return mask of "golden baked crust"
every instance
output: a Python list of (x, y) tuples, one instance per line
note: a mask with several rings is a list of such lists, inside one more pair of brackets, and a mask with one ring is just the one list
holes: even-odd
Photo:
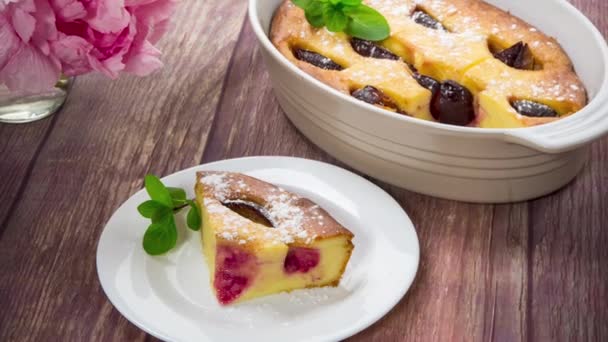
[[(244, 218), (225, 226), (230, 230), (229, 234), (236, 232), (237, 238), (248, 237), (240, 243), (246, 247), (252, 247), (265, 245), (274, 241), (295, 246), (307, 246), (314, 242), (341, 236), (352, 239), (354, 235), (339, 223), (323, 209), (311, 201), (269, 183), (238, 173), (205, 171), (197, 173), (196, 192), (203, 194), (206, 210), (221, 213), (231, 211), (222, 204), (236, 201), (255, 204), (275, 227), (261, 230), (252, 228), (258, 224)], [(222, 232), (218, 232), (221, 238)]]
[[(469, 126), (490, 127), (526, 127), (553, 121), (559, 118), (521, 116), (511, 105), (512, 100), (528, 100), (548, 105), (562, 117), (575, 113), (586, 105), (587, 99), (585, 88), (573, 70), (572, 63), (557, 41), (547, 36), (532, 26), (502, 10), (479, 0), (363, 0), (366, 4), (376, 9), (385, 16), (391, 28), (391, 36), (380, 44), (402, 60), (392, 60), (363, 57), (354, 50), (347, 35), (314, 28), (308, 24), (302, 10), (287, 0), (277, 10), (272, 24), (270, 38), (279, 51), (302, 70), (343, 93), (350, 94), (355, 90), (370, 85), (380, 90), (391, 98), (400, 111), (421, 119), (434, 120), (430, 112), (431, 92), (419, 84), (412, 76), (411, 65), (420, 73), (442, 81), (453, 80), (465, 86), (475, 95), (476, 118)], [(494, 58), (493, 51), (503, 50), (519, 42), (527, 43), (539, 67), (534, 70), (522, 70), (511, 67)], [(295, 48), (313, 51), (329, 58), (344, 68), (340, 71), (322, 69), (297, 59), (293, 52)], [(448, 31), (435, 30), (416, 23), (411, 16), (415, 10), (422, 10), (438, 20)]]

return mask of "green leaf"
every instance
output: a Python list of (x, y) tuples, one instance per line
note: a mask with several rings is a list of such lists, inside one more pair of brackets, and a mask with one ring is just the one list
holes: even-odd
[(173, 200), (178, 200), (185, 201), (186, 199), (186, 191), (181, 188), (167, 187), (167, 189), (169, 192)]
[(183, 189), (179, 188), (167, 187), (167, 188), (170, 193), (172, 199), (173, 205), (174, 208), (183, 206), (183, 205), (187, 204), (186, 196), (186, 192)]
[(151, 255), (160, 255), (165, 253), (174, 248), (177, 242), (177, 231), (173, 217), (174, 216), (168, 215), (164, 220), (151, 224), (145, 233), (143, 240), (143, 247), (146, 252)]
[(306, 10), (308, 7), (314, 0), (292, 0), (292, 1), (296, 6)]
[(154, 214), (158, 210), (163, 207), (163, 205), (153, 200), (149, 200), (145, 202), (144, 202), (139, 205), (137, 209), (140, 214), (145, 218), (152, 218)]
[(384, 17), (378, 12), (372, 8), (364, 5), (361, 5), (355, 8), (345, 8), (345, 13), (350, 19), (345, 31), (348, 34), (355, 37), (368, 40), (375, 41), (383, 40), (389, 37), (390, 33), (390, 28), (388, 23)]
[(361, 5), (362, 4), (362, 0), (339, 0), (340, 3), (345, 7), (357, 7)]
[(200, 230), (202, 223), (201, 214), (200, 216), (200, 211), (197, 205), (194, 201), (189, 201), (190, 209), (187, 215), (187, 224), (190, 229), (196, 231)]
[(143, 203), (138, 206), (138, 211), (143, 217), (147, 218), (152, 219), (153, 222), (159, 221), (161, 219), (166, 215), (171, 213), (171, 208), (167, 207), (159, 202), (152, 200), (150, 200)]
[(319, 28), (326, 26), (327, 30), (334, 32), (344, 32), (354, 37), (374, 41), (384, 40), (390, 36), (390, 27), (386, 19), (378, 12), (372, 8), (363, 4), (362, 0), (292, 0), (293, 3), (304, 10), (307, 21), (314, 27)]
[(159, 202), (159, 203), (168, 207), (173, 207), (173, 203), (171, 195), (169, 191), (160, 180), (160, 179), (153, 175), (146, 175), (145, 180), (145, 187), (150, 197), (155, 201)]
[(342, 32), (346, 27), (349, 21), (348, 17), (344, 13), (341, 8), (337, 8), (329, 5), (324, 7), (323, 14), (323, 19), (325, 22), (327, 29), (332, 32)]
[(318, 1), (310, 2), (310, 5), (306, 8), (305, 13), (306, 18), (310, 24), (314, 27), (319, 28), (324, 26), (325, 22), (323, 14), (324, 8), (324, 3)]
[(194, 201), (188, 199), (184, 189), (171, 187), (166, 187), (155, 175), (147, 175), (144, 182), (146, 190), (152, 199), (139, 205), (137, 209), (143, 217), (151, 219), (152, 223), (145, 232), (142, 243), (144, 250), (151, 255), (159, 255), (167, 252), (174, 248), (177, 242), (177, 230), (174, 216), (176, 209), (180, 209), (186, 206), (190, 206), (187, 218), (187, 224), (190, 229), (195, 230), (200, 230), (202, 220), (198, 207)]

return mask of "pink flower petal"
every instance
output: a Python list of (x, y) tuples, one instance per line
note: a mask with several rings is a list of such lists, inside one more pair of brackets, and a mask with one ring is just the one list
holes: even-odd
[(77, 0), (52, 0), (51, 2), (57, 16), (59, 18), (64, 21), (73, 21), (79, 19), (83, 19), (87, 16), (87, 12), (83, 3)]
[(154, 26), (152, 31), (148, 37), (148, 42), (149, 40), (152, 44), (156, 44), (173, 25), (173, 24), (169, 18), (167, 19), (159, 22)]
[(56, 20), (54, 12), (48, 1), (49, 0), (34, 0), (36, 8), (35, 12), (29, 12), (36, 18), (36, 27), (32, 39), (33, 43), (48, 55), (49, 51), (50, 51), (48, 42), (53, 41), (58, 39), (58, 32), (56, 26)]
[(34, 2), (34, 0), (14, 0), (10, 1), (15, 4), (12, 7), (17, 6), (24, 11), (31, 13), (36, 11), (36, 6)]
[(58, 78), (61, 70), (68, 75), (76, 75), (96, 71), (100, 72), (111, 78), (116, 78), (120, 73), (125, 71), (141, 76), (147, 75), (161, 67), (160, 52), (153, 46), (170, 27), (170, 19), (178, 0), (0, 0), (4, 5), (8, 4), (0, 14), (0, 83), (6, 83), (10, 88), (34, 91), (51, 87)]
[(138, 17), (145, 18), (147, 22), (158, 22), (166, 19), (170, 17), (173, 13), (177, 5), (177, 1), (173, 0), (126, 0), (126, 5), (131, 8), (132, 12), (137, 12)]
[(155, 71), (163, 66), (163, 64), (159, 59), (160, 51), (147, 41), (141, 50), (138, 54), (131, 56), (127, 62), (126, 66), (125, 71), (139, 76), (146, 76)]
[(125, 65), (122, 60), (122, 55), (117, 55), (119, 56), (114, 56), (109, 58), (105, 60), (98, 66), (93, 65), (93, 68), (100, 72), (101, 72), (111, 79), (115, 79), (119, 77), (119, 73), (125, 69)]
[(24, 44), (8, 62), (0, 72), (0, 82), (5, 84), (11, 90), (22, 90), (34, 92), (43, 91), (50, 89), (55, 85), (60, 76), (60, 68), (48, 57), (39, 52), (36, 48)]
[(59, 60), (61, 63), (64, 75), (73, 76), (88, 73), (93, 69), (89, 60), (89, 54), (94, 47), (83, 38), (76, 36), (66, 36), (52, 44), (52, 50), (54, 54)]
[(6, 9), (6, 7), (12, 3), (19, 1), (20, 0), (0, 0), (0, 11), (2, 11)]
[(3, 42), (0, 45), (0, 71), (18, 49), (21, 45), (21, 41), (12, 28), (12, 27), (7, 19), (4, 15), (0, 14), (0, 42)]
[(36, 19), (30, 14), (17, 7), (13, 10), (12, 21), (13, 27), (23, 42), (28, 43), (32, 37), (36, 24)]
[(115, 33), (120, 32), (129, 25), (131, 18), (129, 13), (124, 6), (124, 0), (97, 0), (92, 2), (96, 4), (92, 12), (86, 22), (95, 30), (102, 33)]

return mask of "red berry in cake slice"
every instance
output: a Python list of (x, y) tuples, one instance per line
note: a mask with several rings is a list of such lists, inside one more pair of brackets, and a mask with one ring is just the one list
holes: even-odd
[(306, 288), (338, 285), (353, 249), (353, 234), (337, 222), (325, 211), (313, 202), (268, 183), (239, 173), (217, 172), (198, 172), (195, 189), (197, 200), (203, 216), (202, 235), (203, 250), (209, 269), (212, 288), (220, 304), (225, 305), (276, 293)]
[(319, 250), (312, 248), (293, 247), (289, 249), (284, 264), (284, 269), (286, 273), (290, 274), (299, 272), (302, 273), (306, 273), (317, 266), (319, 264), (320, 256)]
[(219, 302), (223, 304), (227, 304), (238, 298), (248, 287), (251, 284), (252, 278), (255, 274), (257, 266), (255, 262), (255, 258), (247, 251), (237, 247), (219, 246), (216, 253), (215, 272), (215, 278), (212, 284), (216, 290), (216, 294)]

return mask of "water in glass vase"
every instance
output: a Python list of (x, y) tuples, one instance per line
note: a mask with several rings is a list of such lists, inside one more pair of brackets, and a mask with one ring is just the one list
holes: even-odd
[(0, 122), (7, 123), (24, 123), (36, 121), (49, 116), (57, 111), (62, 106), (66, 99), (73, 79), (66, 77), (62, 77), (62, 79), (58, 82), (54, 88), (47, 91), (37, 93), (19, 92), (11, 92), (4, 86), (0, 84)]

